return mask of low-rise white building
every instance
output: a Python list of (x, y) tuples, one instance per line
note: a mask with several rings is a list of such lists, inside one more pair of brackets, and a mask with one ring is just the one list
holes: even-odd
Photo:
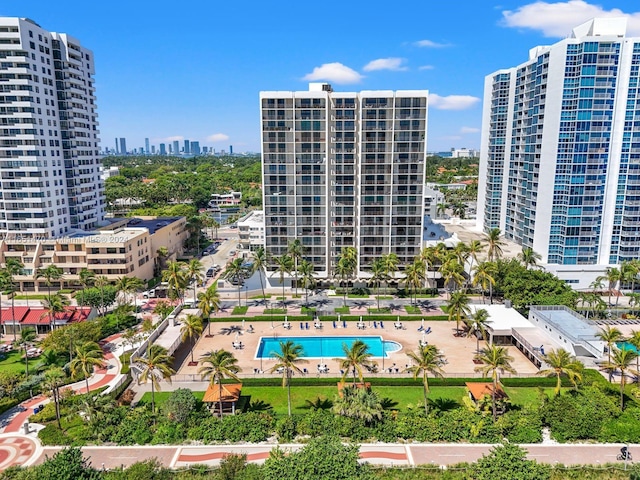
[(237, 222), (239, 234), (239, 243), (246, 249), (253, 251), (260, 247), (264, 247), (265, 219), (263, 210), (256, 210), (251, 212)]

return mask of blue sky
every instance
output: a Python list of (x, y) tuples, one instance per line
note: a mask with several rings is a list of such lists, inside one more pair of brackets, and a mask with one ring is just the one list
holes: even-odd
[(628, 33), (640, 36), (640, 4), (636, 1), (504, 1), (496, 5), (484, 0), (375, 2), (358, 0), (313, 2), (291, 1), (141, 1), (105, 0), (52, 4), (50, 0), (0, 3), (0, 16), (30, 17), (46, 29), (73, 35), (95, 53), (97, 93), (102, 146), (113, 148), (114, 137), (126, 136), (128, 148), (141, 147), (148, 136), (154, 144), (184, 137), (221, 150), (233, 145), (235, 151), (259, 151), (259, 91), (264, 90), (306, 90), (309, 81), (330, 81), (337, 91), (427, 89), (431, 92), (429, 116), (428, 151), (440, 151), (455, 147), (479, 148), (484, 76), (498, 69), (516, 65), (526, 60), (530, 47), (552, 43), (570, 34), (572, 26), (598, 15), (629, 16)]

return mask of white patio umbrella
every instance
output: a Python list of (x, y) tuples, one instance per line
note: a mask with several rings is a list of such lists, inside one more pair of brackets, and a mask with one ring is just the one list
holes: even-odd
[(425, 321), (423, 317), (421, 320), (421, 327), (424, 328), (424, 321)]

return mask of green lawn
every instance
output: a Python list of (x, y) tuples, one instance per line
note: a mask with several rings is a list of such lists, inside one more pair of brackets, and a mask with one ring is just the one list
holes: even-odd
[(348, 306), (344, 306), (342, 307), (338, 307), (334, 309), (336, 314), (349, 314), (350, 312), (350, 310)]
[(246, 306), (237, 306), (233, 308), (232, 315), (243, 315), (247, 313), (248, 307)]
[[(504, 389), (513, 404), (520, 405), (532, 404), (537, 402), (539, 397), (539, 389), (531, 387), (504, 387)], [(543, 390), (546, 395), (550, 397), (554, 395), (554, 388), (545, 388)], [(568, 390), (566, 387), (561, 390)]]
[(413, 306), (405, 305), (404, 307), (407, 313), (410, 314), (419, 314), (421, 313), (421, 309), (419, 307), (415, 306)]
[(368, 313), (375, 314), (386, 314), (391, 313), (391, 309), (388, 307), (383, 307), (379, 308), (368, 308)]
[[(22, 374), (25, 370), (25, 365), (24, 360), (22, 357), (22, 352), (19, 350), (14, 350), (6, 354), (0, 354), (0, 358), (4, 358), (0, 362), (0, 371), (5, 372), (18, 373)], [(30, 373), (33, 369), (33, 368), (38, 361), (37, 359), (30, 359), (29, 363), (31, 368), (30, 369)]]
[[(156, 407), (163, 404), (167, 399), (171, 396), (172, 392), (155, 392), (155, 399)], [(152, 397), (150, 392), (146, 392), (143, 396), (139, 402), (139, 405), (151, 405), (151, 401)], [(205, 392), (201, 391), (194, 391), (193, 393), (195, 397), (198, 401), (201, 401), (203, 397)]]
[(393, 296), (387, 295), (382, 295), (373, 297), (379, 300), (393, 300), (394, 298)]

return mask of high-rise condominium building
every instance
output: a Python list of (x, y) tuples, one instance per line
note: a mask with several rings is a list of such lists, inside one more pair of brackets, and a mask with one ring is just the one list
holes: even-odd
[(184, 140), (184, 154), (189, 154), (190, 152), (190, 141), (188, 140)]
[(166, 155), (167, 151), (166, 150), (166, 145), (164, 143), (160, 143), (159, 146), (159, 154), (162, 155)]
[(422, 196), (424, 174), (428, 91), (364, 91), (359, 93), (333, 92), (328, 84), (310, 84), (309, 92), (260, 92), (266, 250), (273, 256), (283, 255), (292, 239), (299, 239), (305, 247), (304, 257), (313, 264), (318, 278), (327, 278), (334, 275), (336, 265), (345, 247), (354, 247), (357, 252), (357, 277), (366, 278), (373, 261), (388, 253), (397, 253), (401, 269), (413, 260), (420, 250), (423, 223)]
[(173, 153), (174, 155), (178, 155), (180, 154), (180, 150), (179, 141), (175, 140), (177, 141), (173, 141)]
[(0, 17), (0, 235), (14, 234), (51, 238), (67, 234), (75, 229), (92, 230), (103, 220), (105, 203), (103, 194), (104, 188), (100, 175), (98, 128), (95, 98), (93, 54), (76, 39), (66, 34), (48, 32), (29, 19)]
[(194, 155), (200, 155), (201, 151), (200, 148), (199, 141), (192, 141), (190, 144), (190, 153)]
[(506, 237), (537, 251), (553, 271), (568, 282), (584, 287), (608, 265), (640, 257), (640, 99), (640, 38), (626, 38), (626, 19), (608, 18), (592, 20), (575, 28), (571, 36), (553, 45), (532, 48), (527, 61), (516, 67), (498, 71), (486, 77), (485, 86), (478, 207), (478, 223), (482, 229), (500, 228)]
[(150, 143), (149, 138), (145, 138), (145, 152), (143, 152), (147, 154), (151, 153), (150, 150)]
[(122, 155), (126, 155), (127, 153), (126, 138), (120, 138), (120, 154)]

